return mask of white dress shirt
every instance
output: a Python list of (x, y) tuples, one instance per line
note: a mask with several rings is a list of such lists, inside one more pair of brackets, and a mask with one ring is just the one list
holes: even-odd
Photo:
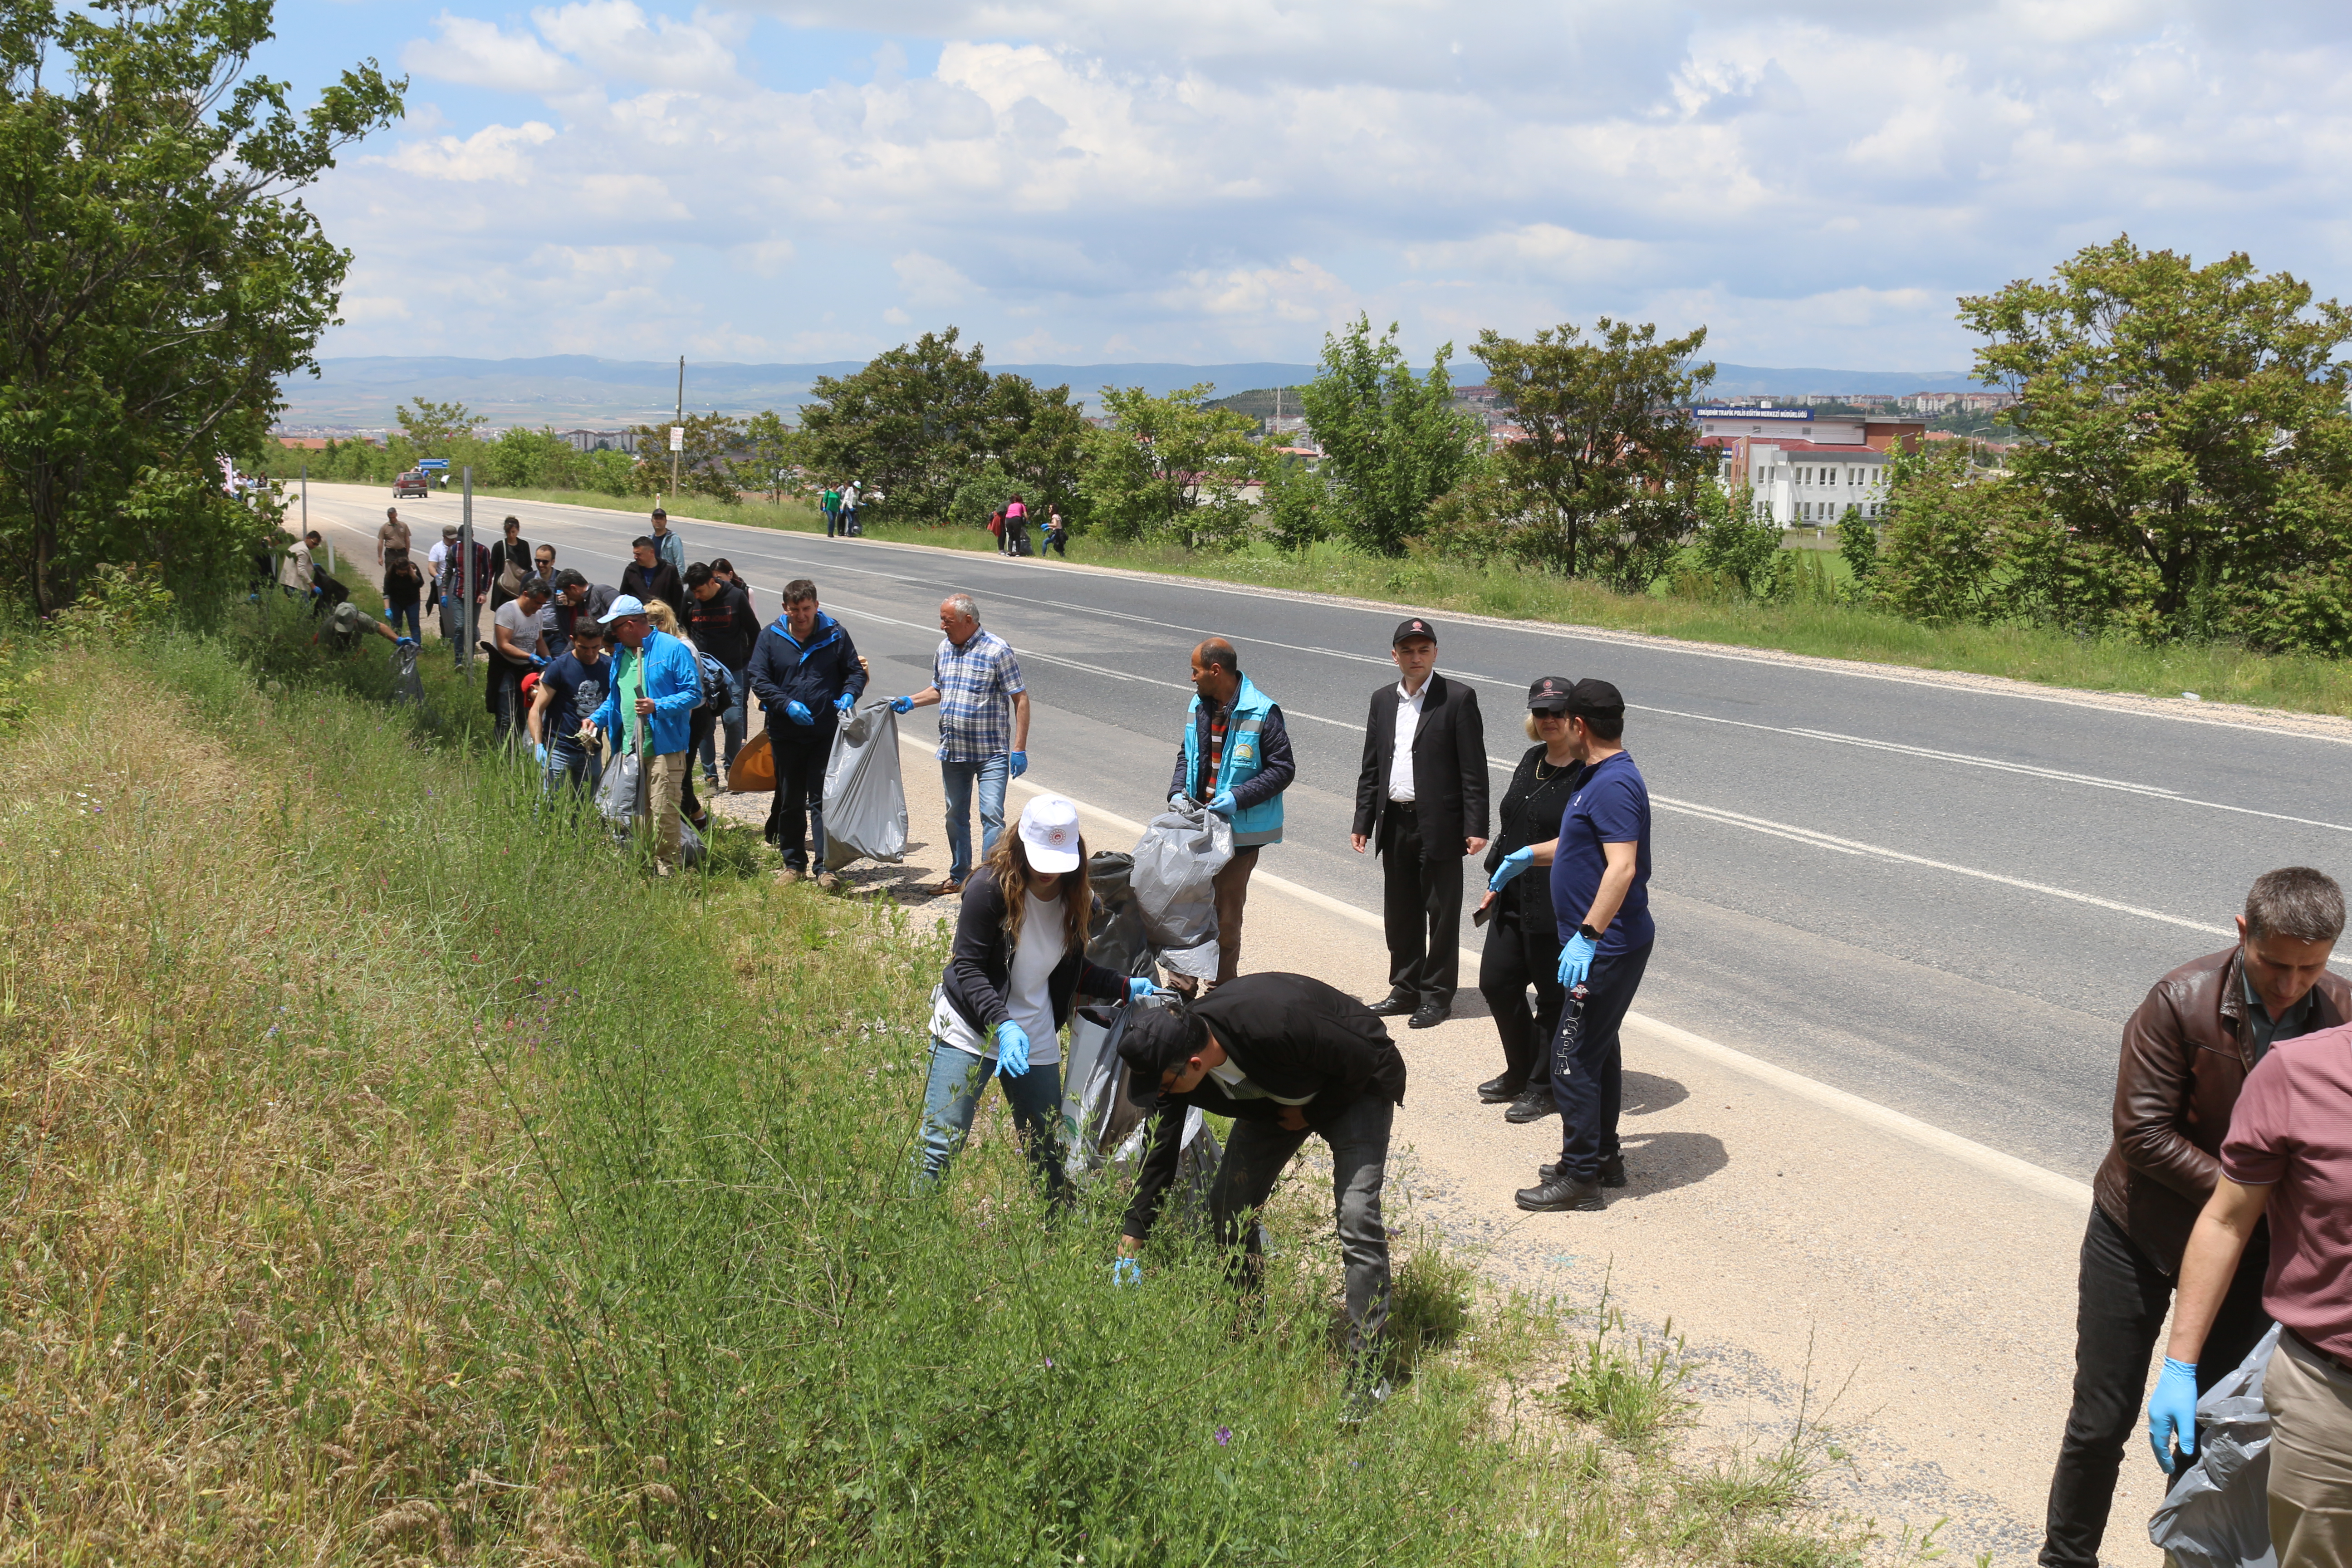
[(1397, 686), (1399, 700), (1396, 710), (1394, 743), (1387, 786), (1389, 801), (1408, 805), (1415, 801), (1415, 786), (1412, 750), (1430, 681), (1425, 678), (1418, 692), (1407, 693), (1402, 679)]

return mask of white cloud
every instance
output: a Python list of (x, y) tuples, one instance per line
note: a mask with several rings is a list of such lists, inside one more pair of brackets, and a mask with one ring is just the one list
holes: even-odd
[[(410, 299), (415, 317), (486, 353), (529, 353), (609, 331), (608, 353), (641, 338), (875, 349), (898, 329), (957, 323), (988, 343), (1101, 344), (1095, 354), (1311, 359), (1324, 330), (1364, 309), (1419, 346), (1614, 313), (1677, 331), (1708, 322), (1711, 352), (1736, 362), (1963, 368), (1970, 344), (1952, 321), (1953, 298), (2032, 273), (2116, 231), (2208, 256), (2235, 248), (2352, 296), (2352, 230), (2336, 216), (2352, 195), (2352, 14), (2294, 0), (2255, 10), (2201, 0), (1959, 0), (1936, 10), (1838, 11), (1782, 0), (1700, 14), (1590, 0), (746, 0), (747, 10), (683, 9), (677, 0), (572, 0), (500, 24), (448, 11), (401, 57), (418, 74), (542, 100), (549, 114), (512, 127), (480, 112), (337, 173), (320, 199), (370, 265), (369, 299)], [(761, 85), (797, 26), (887, 36), (871, 68), (799, 91)], [(553, 258), (619, 254), (654, 233), (677, 270), (661, 288), (641, 278), (594, 296)], [(410, 342), (379, 313), (341, 330), (328, 353)], [(929, 71), (907, 66), (919, 39), (939, 46)], [(483, 289), (449, 295), (446, 278), (481, 279)]]

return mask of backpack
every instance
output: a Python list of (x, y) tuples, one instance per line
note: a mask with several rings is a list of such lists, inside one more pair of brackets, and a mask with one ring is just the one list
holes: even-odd
[(987, 525), (987, 530), (992, 535), (1001, 539), (1004, 521), (1003, 513), (1000, 510), (992, 514)]
[(701, 676), (701, 697), (697, 710), (721, 714), (734, 706), (736, 699), (735, 682), (730, 672), (711, 655), (696, 650)]

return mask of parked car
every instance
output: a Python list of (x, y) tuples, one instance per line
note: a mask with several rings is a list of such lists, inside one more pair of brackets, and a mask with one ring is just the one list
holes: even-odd
[(394, 480), (393, 495), (395, 500), (409, 497), (424, 497), (429, 494), (427, 478), (420, 468), (404, 472)]

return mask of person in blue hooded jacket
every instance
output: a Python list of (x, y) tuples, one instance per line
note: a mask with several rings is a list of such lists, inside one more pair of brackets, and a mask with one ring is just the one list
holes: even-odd
[(1230, 642), (1218, 637), (1199, 644), (1192, 653), (1192, 677), (1195, 690), (1170, 788), (1170, 805), (1201, 807), (1232, 821), (1235, 848), (1232, 860), (1213, 879), (1219, 947), (1216, 985), (1231, 981), (1238, 974), (1246, 889), (1262, 847), (1282, 840), (1284, 792), (1296, 776), (1296, 767), (1280, 708), (1239, 670), (1237, 652)]
[(824, 775), (838, 721), (851, 711), (868, 679), (846, 628), (821, 611), (814, 582), (800, 578), (784, 585), (784, 613), (760, 633), (746, 674), (761, 703), (774, 762), (775, 788), (765, 837), (782, 851), (784, 881), (814, 874), (822, 888), (837, 887), (837, 877), (825, 867), (822, 809)]
[(640, 752), (640, 786), (632, 822), (642, 834), (649, 824), (657, 875), (668, 876), (677, 868), (681, 857), (680, 801), (688, 759), (692, 714), (702, 697), (699, 662), (688, 644), (652, 626), (642, 600), (626, 595), (617, 597), (601, 620), (619, 646), (612, 663), (605, 696), (590, 721), (597, 742), (611, 736), (620, 755)]

